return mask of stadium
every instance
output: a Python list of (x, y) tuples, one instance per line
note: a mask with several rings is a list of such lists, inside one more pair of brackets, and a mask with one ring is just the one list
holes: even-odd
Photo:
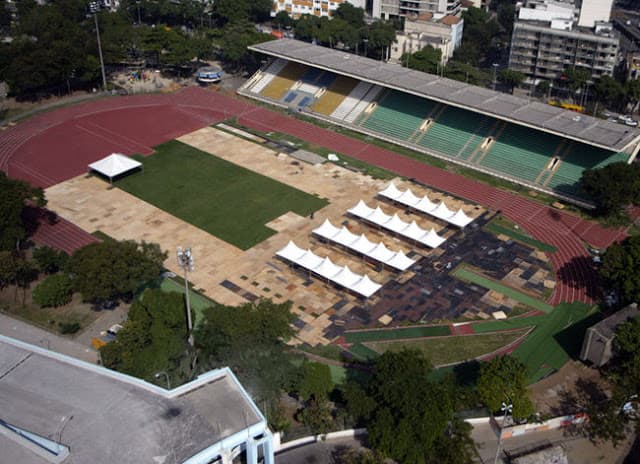
[[(180, 272), (172, 252), (179, 246), (192, 246), (197, 264), (189, 279), (207, 307), (210, 300), (231, 306), (269, 297), (276, 302), (293, 301), (297, 343), (310, 346), (333, 344), (363, 359), (400, 346), (414, 346), (431, 353), (456, 355), (433, 360), (438, 366), (502, 352), (514, 352), (529, 365), (532, 379), (538, 379), (561, 367), (570, 355), (560, 341), (580, 338), (563, 334), (590, 314), (599, 291), (598, 278), (584, 243), (603, 249), (626, 235), (626, 230), (605, 228), (572, 214), (341, 133), (221, 91), (193, 86), (174, 93), (103, 98), (36, 115), (0, 132), (0, 168), (11, 176), (44, 188), (49, 208), (59, 216), (52, 222), (45, 213), (32, 237), (35, 242), (71, 252), (105, 237), (156, 242), (171, 254), (164, 264), (169, 271)], [(583, 168), (622, 159), (630, 161), (637, 152), (638, 131), (584, 116), (533, 103), (531, 112), (512, 111), (509, 117), (461, 109), (462, 100), (507, 113), (507, 105), (525, 104), (516, 98), (419, 73), (419, 78), (436, 82), (431, 90), (443, 92), (436, 102), (422, 106), (420, 99), (399, 90), (400, 82), (408, 88), (413, 71), (286, 39), (254, 47), (285, 47), (288, 54), (327, 54), (316, 61), (367, 64), (373, 73), (387, 69), (399, 73), (392, 89), (278, 57), (247, 82), (239, 93), (297, 110), (332, 122), (342, 113), (342, 125), (488, 172), (544, 190), (571, 166), (574, 177), (559, 184), (574, 187)], [(123, 153), (144, 166), (142, 170), (108, 180), (88, 173), (88, 166), (112, 153)], [(363, 174), (355, 163), (382, 168), (382, 178)], [(551, 131), (524, 119), (544, 116)], [(588, 162), (569, 164), (582, 149)], [(304, 145), (318, 147), (318, 154), (299, 153)], [(442, 86), (459, 86), (460, 93), (444, 92)], [(327, 162), (328, 153), (338, 154), (339, 163)], [(509, 162), (489, 169), (488, 160)], [(546, 167), (558, 150), (554, 168)], [(519, 137), (528, 133), (526, 145)]]
[(640, 131), (621, 125), (544, 104), (362, 57), (290, 39), (283, 39), (251, 46), (250, 49), (270, 57), (271, 61), (249, 79), (239, 92), (243, 95), (296, 111), (442, 159), (541, 191), (582, 206), (589, 206), (589, 201), (579, 189), (579, 182), (584, 169), (598, 168), (614, 162), (633, 162), (640, 147)]

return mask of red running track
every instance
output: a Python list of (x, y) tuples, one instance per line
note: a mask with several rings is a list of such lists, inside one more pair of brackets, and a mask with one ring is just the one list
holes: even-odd
[(241, 124), (260, 130), (282, 132), (381, 167), (502, 212), (537, 239), (554, 245), (559, 251), (549, 254), (557, 278), (557, 285), (549, 301), (553, 304), (577, 301), (592, 302), (598, 291), (598, 280), (583, 242), (602, 248), (627, 236), (623, 229), (605, 229), (597, 224), (545, 206), (533, 201), (438, 168), (432, 167), (401, 155), (267, 109), (253, 105), (232, 97), (198, 88), (191, 87), (175, 94), (109, 98), (62, 109), (36, 116), (0, 134), (0, 168), (13, 177), (22, 178), (42, 187), (46, 187), (86, 172), (88, 164), (114, 151), (149, 154), (154, 146), (199, 128), (236, 116)]

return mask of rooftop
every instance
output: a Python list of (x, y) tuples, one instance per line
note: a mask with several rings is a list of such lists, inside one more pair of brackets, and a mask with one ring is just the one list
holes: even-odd
[(280, 39), (250, 46), (251, 50), (326, 70), (440, 102), (446, 104), (470, 110), (504, 120), (614, 151), (622, 151), (640, 140), (640, 130), (554, 107), (546, 104), (472, 85), (435, 75), (404, 68), (396, 64), (386, 63), (337, 50), (291, 39)]
[[(212, 371), (185, 385), (169, 391), (135, 378), (4, 337), (0, 337), (0, 449), (9, 453), (10, 461), (25, 464), (38, 464), (54, 462), (180, 463), (227, 437), (252, 427), (264, 426), (264, 419), (228, 368)], [(71, 456), (61, 459), (38, 445), (11, 431), (7, 424), (68, 447)]]
[(602, 336), (609, 339), (612, 339), (618, 326), (623, 323), (640, 315), (640, 309), (638, 309), (637, 304), (633, 303), (601, 321), (593, 326), (591, 327), (594, 329)]

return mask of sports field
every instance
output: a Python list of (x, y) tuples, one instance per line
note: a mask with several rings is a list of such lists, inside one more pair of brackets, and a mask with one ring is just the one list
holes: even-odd
[(138, 159), (144, 164), (144, 170), (115, 181), (116, 186), (169, 213), (245, 251), (276, 233), (264, 224), (290, 211), (306, 216), (326, 205), (326, 201), (206, 153), (177, 141), (171, 141), (155, 147), (155, 153), (151, 156)]

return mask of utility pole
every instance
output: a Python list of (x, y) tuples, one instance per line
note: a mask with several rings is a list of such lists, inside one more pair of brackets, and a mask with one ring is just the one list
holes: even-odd
[(89, 2), (89, 7), (91, 12), (94, 16), (96, 31), (97, 40), (101, 70), (103, 87), (103, 91), (107, 91), (107, 84), (104, 63), (101, 45), (100, 33), (99, 32), (98, 18), (99, 4), (95, 1)]
[(500, 457), (502, 441), (502, 433), (506, 425), (506, 421), (509, 413), (511, 413), (514, 405), (503, 402), (501, 409), (504, 413), (502, 425), (500, 428), (500, 432), (498, 444), (494, 464), (498, 464)]

